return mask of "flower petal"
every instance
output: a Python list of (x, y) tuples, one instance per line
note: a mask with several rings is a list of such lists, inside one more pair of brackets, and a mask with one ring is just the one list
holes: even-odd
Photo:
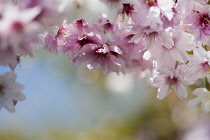
[(188, 107), (193, 108), (199, 103), (202, 101), (200, 100), (202, 100), (206, 97), (200, 96), (197, 97), (189, 101), (187, 104)]
[(171, 91), (170, 87), (166, 85), (164, 86), (163, 86), (158, 89), (158, 93), (157, 98), (160, 99), (164, 99)]

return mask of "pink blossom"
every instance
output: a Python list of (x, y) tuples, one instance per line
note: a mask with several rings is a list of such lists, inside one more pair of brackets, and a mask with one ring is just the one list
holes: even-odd
[[(57, 29), (56, 34), (55, 36), (48, 34), (45, 36), (45, 40), (44, 49), (51, 53), (57, 54), (59, 51), (67, 54), (70, 59), (73, 59), (74, 55), (76, 55), (83, 45), (87, 44), (88, 42), (88, 37), (92, 35), (91, 34), (90, 32), (89, 34), (90, 28), (86, 22), (83, 19), (77, 20), (72, 24), (67, 25), (66, 23), (63, 23), (63, 26)], [(91, 42), (90, 40), (89, 42)]]
[(132, 20), (137, 24), (143, 27), (148, 27), (148, 25), (151, 29), (158, 30), (162, 29), (163, 23), (161, 19), (162, 16), (164, 16), (168, 18), (168, 20), (171, 20), (173, 17), (173, 13), (172, 9), (174, 6), (174, 1), (172, 0), (139, 0), (139, 2), (140, 2), (138, 6), (136, 4), (135, 10), (136, 8), (136, 12), (131, 14)]
[(138, 42), (142, 39), (146, 41), (144, 43), (145, 49), (148, 49), (152, 47), (153, 46), (162, 45), (167, 47), (168, 48), (172, 48), (170, 47), (174, 46), (174, 42), (172, 38), (169, 33), (164, 30), (159, 30), (161, 31), (154, 30), (150, 28), (139, 28), (133, 27), (131, 32), (130, 33), (134, 34), (133, 36), (129, 42), (139, 43)]
[(194, 12), (193, 12), (186, 18), (185, 23), (192, 24), (190, 27), (190, 29), (191, 31), (196, 33), (197, 39), (198, 41), (202, 41), (203, 44), (208, 45), (210, 44), (208, 44), (210, 33), (210, 27), (209, 20), (210, 22), (210, 17), (208, 12), (210, 11), (210, 6), (208, 5), (206, 5), (199, 8), (199, 9)]
[(200, 46), (199, 48), (195, 48), (193, 52), (194, 52), (194, 55), (189, 59), (189, 63), (186, 66), (186, 70), (189, 76), (189, 77), (188, 81), (189, 80), (192, 85), (197, 79), (205, 77), (209, 77), (210, 65), (209, 60), (210, 62), (210, 52), (205, 50), (204, 48)]
[(21, 91), (23, 88), (24, 87), (20, 84), (16, 82), (15, 83), (16, 76), (14, 72), (8, 72), (3, 75), (0, 75), (0, 110), (3, 107), (9, 111), (10, 112), (14, 112), (15, 110), (14, 105), (15, 107), (16, 102), (19, 101), (25, 100), (25, 96), (21, 93)]
[(23, 9), (30, 9), (36, 7), (38, 7), (40, 10), (39, 14), (36, 16), (35, 20), (39, 22), (47, 29), (49, 29), (50, 26), (61, 25), (64, 19), (62, 15), (62, 11), (59, 8), (62, 2), (58, 0), (22, 0), (17, 4)]
[(120, 72), (123, 67), (122, 61), (123, 63), (123, 61), (121, 57), (122, 52), (117, 46), (104, 44), (99, 45), (91, 44), (86, 44), (88, 45), (84, 45), (82, 49), (80, 51), (78, 55), (78, 56), (73, 59), (74, 64), (78, 66), (78, 65), (82, 63), (86, 65), (88, 69), (95, 69), (95, 70), (101, 67), (104, 73), (106, 74), (110, 72)]
[(158, 69), (159, 74), (153, 79), (152, 78), (152, 83), (155, 87), (159, 87), (158, 89), (158, 93), (157, 98), (162, 99), (163, 99), (173, 90), (171, 89), (175, 89), (175, 91), (178, 97), (182, 99), (187, 97), (187, 93), (186, 86), (187, 86), (186, 79), (186, 75), (181, 67), (179, 67), (175, 69), (165, 69), (167, 68)]
[(152, 59), (157, 61), (158, 66), (173, 67), (175, 66), (176, 61), (178, 61), (182, 63), (185, 63), (189, 58), (189, 56), (187, 52), (185, 51), (192, 51), (193, 47), (194, 47), (193, 36), (189, 34), (184, 32), (178, 31), (173, 30), (173, 34), (172, 36), (174, 43), (174, 45), (172, 46), (166, 46), (158, 44), (155, 45), (149, 49), (147, 50), (151, 53), (151, 57)]
[(139, 75), (144, 71), (152, 68), (152, 64), (151, 61), (143, 59), (144, 52), (145, 52), (143, 44), (144, 44), (144, 40), (140, 40), (138, 43), (130, 42), (131, 38), (133, 38), (134, 34), (130, 33), (131, 28), (126, 24), (116, 23), (118, 24), (114, 24), (114, 28), (112, 31), (112, 38), (114, 43), (122, 50), (122, 54), (125, 60), (125, 66), (124, 66), (127, 71), (135, 72), (136, 73)]
[(9, 49), (3, 49), (5, 50), (0, 50), (0, 64), (3, 65), (9, 65), (12, 70), (14, 70), (16, 66), (19, 62), (19, 56)]
[[(84, 45), (89, 44), (102, 44), (103, 41), (105, 37), (105, 35), (104, 35), (99, 32), (101, 28), (97, 28), (98, 26), (95, 28), (90, 27), (84, 20), (77, 20), (75, 24), (71, 25), (70, 26), (70, 35), (67, 36), (66, 39), (67, 40), (65, 45), (62, 46), (62, 50), (65, 54), (66, 52), (68, 56), (71, 60), (76, 56), (77, 56), (79, 52), (82, 48)], [(98, 29), (99, 31), (96, 30)]]
[[(5, 5), (2, 10), (0, 22), (0, 41), (1, 39), (0, 46), (0, 52), (5, 58), (0, 60), (0, 64), (6, 65), (7, 64), (11, 65), (17, 63), (17, 59), (16, 61), (17, 56), (28, 55), (32, 56), (33, 54), (34, 45), (40, 42), (37, 34), (40, 33), (41, 27), (39, 23), (32, 21), (39, 12), (39, 8), (34, 8), (26, 10), (21, 10), (14, 6), (10, 5)], [(7, 53), (8, 57), (5, 56)]]
[(57, 54), (60, 48), (58, 47), (61, 47), (66, 44), (67, 40), (67, 36), (71, 35), (70, 34), (69, 31), (70, 33), (69, 29), (70, 30), (68, 26), (68, 24), (67, 26), (64, 22), (63, 25), (61, 28), (57, 29), (56, 35), (55, 36), (48, 34), (45, 36), (44, 49), (49, 52), (55, 54)]
[[(201, 6), (199, 2), (198, 3), (199, 0), (182, 0), (178, 0), (176, 9), (185, 17), (191, 13), (194, 9), (194, 8), (198, 8), (196, 7)], [(202, 1), (204, 0), (200, 0), (201, 1)]]
[(93, 22), (92, 25), (93, 28), (91, 29), (94, 30), (95, 32), (104, 33), (105, 34), (111, 31), (113, 27), (113, 23), (111, 23), (106, 14), (102, 14), (102, 15), (99, 19), (99, 20)]

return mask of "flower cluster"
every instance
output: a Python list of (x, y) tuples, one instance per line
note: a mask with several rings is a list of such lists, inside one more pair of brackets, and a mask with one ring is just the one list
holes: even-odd
[(63, 26), (57, 28), (55, 35), (48, 34), (45, 38), (45, 43), (44, 47), (47, 51), (55, 54), (59, 53), (66, 54), (73, 63), (77, 66), (83, 63), (89, 69), (95, 69), (102, 68), (105, 74), (111, 72), (137, 72), (138, 74), (144, 72), (145, 70), (150, 71), (150, 84), (156, 87), (159, 87), (157, 96), (160, 100), (164, 98), (174, 89), (178, 97), (182, 99), (187, 97), (187, 87), (195, 83), (198, 79), (208, 77), (210, 68), (208, 51), (205, 47), (210, 45), (209, 42), (209, 28), (210, 24), (209, 9), (208, 1), (193, 1), (188, 4), (183, 0), (174, 1), (172, 0), (140, 0), (135, 4), (123, 3), (118, 18), (112, 22), (104, 15), (101, 16), (98, 21), (89, 24), (82, 19), (78, 20), (71, 24), (63, 23)]
[[(114, 20), (103, 14), (96, 20), (90, 23), (81, 18), (72, 23), (68, 23), (68, 19), (65, 15), (65, 9), (68, 2), (60, 2), (56, 0), (42, 0), (44, 1), (23, 0), (15, 4), (3, 6), (0, 10), (0, 64), (4, 65), (8, 65), (14, 70), (20, 56), (27, 55), (32, 56), (34, 45), (42, 44), (44, 49), (48, 52), (55, 54), (61, 54), (65, 55), (77, 66), (83, 64), (90, 70), (102, 69), (105, 75), (111, 72), (122, 73), (131, 72), (140, 77), (147, 72), (151, 86), (158, 87), (157, 98), (164, 99), (173, 89), (180, 99), (187, 98), (188, 94), (187, 88), (191, 85), (194, 85), (200, 78), (205, 82), (204, 87), (197, 88), (192, 92), (199, 97), (189, 101), (187, 105), (193, 107), (200, 102), (202, 102), (202, 107), (205, 112), (210, 112), (209, 98), (210, 88), (209, 80), (210, 74), (210, 52), (209, 48), (210, 44), (210, 1), (206, 0), (195, 0), (191, 1), (183, 0), (136, 0), (131, 3), (126, 0), (106, 0), (107, 4), (112, 4), (118, 7), (118, 16)], [(39, 34), (43, 34), (44, 38), (44, 44), (40, 39)], [(54, 32), (48, 30), (54, 25)]]
[(89, 69), (95, 69), (102, 68), (103, 72), (106, 74), (110, 72), (127, 72), (132, 70), (130, 69), (139, 69), (144, 70), (148, 67), (152, 68), (152, 62), (148, 60), (143, 60), (143, 55), (145, 51), (143, 45), (139, 43), (129, 42), (133, 35), (134, 34), (129, 34), (131, 27), (124, 23), (119, 22), (120, 19), (112, 22), (107, 19), (106, 15), (102, 15), (99, 20), (94, 22), (90, 25), (82, 19), (76, 21), (72, 24), (67, 25), (65, 22), (62, 27), (58, 28), (56, 35), (46, 35), (44, 48), (49, 52), (56, 54), (59, 52), (67, 55), (72, 62), (77, 66), (83, 63)]

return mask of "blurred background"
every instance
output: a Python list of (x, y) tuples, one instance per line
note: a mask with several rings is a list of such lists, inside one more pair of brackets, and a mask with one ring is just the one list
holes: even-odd
[[(17, 81), (25, 86), (23, 92), (26, 96), (26, 100), (17, 104), (15, 113), (8, 113), (4, 108), (0, 112), (0, 140), (210, 140), (210, 119), (208, 114), (202, 113), (200, 107), (193, 109), (186, 108), (186, 102), (194, 96), (190, 93), (193, 91), (189, 89), (189, 96), (187, 100), (180, 100), (173, 91), (165, 100), (156, 99), (157, 89), (153, 88), (147, 84), (147, 79), (139, 79), (130, 74), (125, 75), (112, 73), (104, 75), (101, 70), (95, 71), (88, 71), (82, 66), (76, 68), (66, 56), (59, 55), (55, 56), (44, 51), (41, 48), (36, 50), (34, 57), (22, 57), (21, 62), (16, 69)], [(95, 0), (86, 1), (84, 0), (78, 0), (73, 2), (71, 15), (72, 21), (77, 18), (84, 18), (90, 21), (95, 18), (103, 12), (110, 14), (110, 0), (99, 1)], [(0, 66), (0, 74), (9, 71), (9, 67)], [(119, 0), (115, 0), (115, 7)], [(91, 7), (94, 2), (95, 8)], [(116, 10), (112, 6), (111, 10)], [(113, 18), (116, 15), (112, 14)]]

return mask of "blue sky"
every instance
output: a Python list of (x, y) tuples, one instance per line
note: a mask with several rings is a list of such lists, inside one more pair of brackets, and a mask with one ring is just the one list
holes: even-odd
[[(4, 109), (0, 111), (0, 129), (13, 128), (16, 126), (24, 128), (29, 131), (33, 131), (36, 129), (52, 127), (56, 126), (69, 127), (73, 129), (78, 129), (91, 127), (92, 125), (96, 124), (105, 117), (110, 117), (116, 120), (131, 116), (135, 114), (141, 105), (141, 100), (145, 100), (145, 96), (148, 86), (142, 81), (136, 81), (134, 88), (131, 93), (122, 96), (109, 93), (104, 93), (106, 92), (81, 81), (77, 76), (77, 70), (80, 68), (74, 68), (73, 64), (64, 56), (54, 56), (41, 51), (41, 53), (32, 58), (28, 57), (21, 59), (21, 65), (18, 65), (15, 71), (18, 77), (16, 80), (25, 86), (23, 92), (26, 96), (26, 100), (18, 103), (16, 107), (16, 112), (11, 114)], [(0, 66), (0, 74), (10, 70), (9, 68), (4, 66)]]

